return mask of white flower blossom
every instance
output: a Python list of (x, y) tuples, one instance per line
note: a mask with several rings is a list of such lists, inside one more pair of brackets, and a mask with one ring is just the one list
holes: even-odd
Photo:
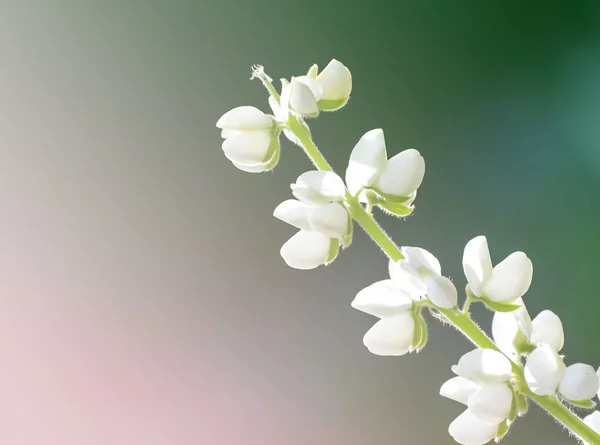
[(455, 286), (448, 278), (441, 276), (441, 267), (439, 261), (431, 253), (426, 250), (421, 248), (404, 246), (400, 249), (405, 258), (395, 262), (390, 260), (389, 265), (389, 273), (391, 278), (397, 286), (405, 291), (413, 300), (418, 301), (428, 296), (430, 301), (436, 306), (447, 309), (455, 307), (457, 303), (458, 295)]
[(326, 111), (331, 111), (336, 110), (344, 106), (348, 100), (352, 90), (352, 77), (348, 68), (336, 59), (332, 59), (322, 72), (320, 72), (316, 78), (322, 89), (322, 94), (318, 104), (319, 109)]
[(235, 166), (241, 170), (254, 173), (263, 172), (274, 168), (278, 161), (280, 149), (274, 118), (251, 106), (242, 106), (233, 109), (224, 114), (217, 122), (216, 126), (222, 129), (221, 135), (225, 139), (222, 146), (225, 155)]
[(404, 150), (388, 160), (383, 130), (379, 129), (374, 129), (363, 135), (352, 151), (346, 173), (346, 182), (350, 193), (354, 196), (359, 193), (362, 188), (370, 188), (383, 195), (391, 195), (402, 198), (412, 202), (411, 197), (421, 185), (425, 171), (424, 159), (417, 150), (412, 149)]
[(443, 396), (467, 405), (468, 409), (464, 412), (450, 424), (449, 432), (456, 441), (463, 444), (481, 445), (488, 442), (494, 438), (498, 430), (499, 425), (508, 418), (513, 402), (513, 392), (508, 382), (511, 376), (511, 365), (509, 360), (499, 352), (489, 349), (476, 349), (464, 355), (453, 369), (459, 376), (450, 379), (442, 385), (439, 393)]
[(566, 367), (563, 361), (554, 348), (546, 344), (541, 344), (528, 356), (524, 369), (524, 375), (527, 385), (534, 394), (542, 396), (547, 396), (555, 393), (565, 373)]
[(297, 199), (286, 200), (275, 209), (273, 215), (277, 218), (301, 230), (283, 245), (280, 252), (282, 257), (289, 266), (297, 269), (308, 270), (331, 262), (337, 254), (339, 243), (348, 237), (351, 229), (351, 221), (347, 210), (341, 203), (345, 193), (345, 187), (341, 179), (332, 172), (322, 171), (310, 171), (301, 175), (291, 187), (294, 195)]
[(558, 391), (566, 400), (581, 401), (593, 398), (600, 389), (600, 382), (595, 370), (591, 365), (580, 363), (576, 363), (567, 367), (558, 387)]
[(533, 268), (531, 261), (524, 252), (514, 252), (493, 268), (487, 242), (485, 236), (478, 236), (468, 242), (465, 248), (463, 258), (463, 269), (468, 281), (471, 292), (478, 297), (486, 298), (493, 302), (502, 303), (513, 303), (525, 294), (529, 288), (532, 280)]

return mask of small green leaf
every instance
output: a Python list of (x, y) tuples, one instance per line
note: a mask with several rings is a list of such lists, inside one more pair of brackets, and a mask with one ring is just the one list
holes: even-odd
[(335, 238), (331, 238), (330, 241), (330, 246), (329, 255), (325, 263), (327, 265), (334, 261), (337, 256), (339, 252), (339, 240)]
[(500, 312), (512, 312), (520, 308), (522, 306), (513, 304), (493, 302), (489, 300), (484, 298), (480, 298), (481, 302), (482, 300), (486, 306), (493, 311)]
[(524, 416), (528, 411), (529, 407), (528, 401), (527, 397), (523, 394), (519, 394), (516, 396), (516, 400), (518, 415), (520, 417)]
[(343, 107), (348, 102), (348, 98), (341, 98), (343, 99), (329, 100), (320, 100), (317, 104), (318, 108), (322, 111), (334, 111), (339, 109)]
[(414, 208), (413, 206), (408, 207), (403, 204), (397, 203), (388, 202), (383, 200), (376, 200), (376, 205), (377, 205), (388, 212), (396, 216), (404, 217), (409, 215), (413, 212)]
[(593, 409), (596, 407), (596, 403), (593, 400), (589, 399), (585, 400), (575, 401), (564, 399), (567, 403), (575, 407), (580, 408), (589, 409)]
[(500, 442), (506, 435), (508, 432), (510, 428), (510, 423), (506, 420), (499, 424), (496, 434), (495, 439), (494, 439), (496, 443)]

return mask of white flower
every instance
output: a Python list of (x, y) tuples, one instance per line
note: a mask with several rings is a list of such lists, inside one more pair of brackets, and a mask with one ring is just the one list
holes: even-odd
[(558, 352), (561, 350), (564, 344), (564, 335), (562, 322), (558, 316), (551, 311), (547, 310), (544, 310), (535, 317), (532, 323), (533, 327), (531, 337), (531, 343), (535, 345), (543, 343), (547, 344)]
[(265, 114), (253, 106), (242, 106), (233, 109), (224, 114), (217, 122), (216, 126), (222, 129), (221, 135), (225, 140), (222, 145), (225, 156), (239, 169), (249, 172), (262, 172), (274, 168), (279, 158), (279, 140), (273, 117)]
[(471, 410), (467, 409), (450, 424), (448, 431), (455, 441), (464, 445), (482, 445), (487, 443), (494, 439), (498, 429), (498, 425), (487, 424), (481, 421)]
[(318, 75), (316, 79), (319, 83), (322, 89), (322, 94), (317, 106), (322, 110), (331, 111), (339, 109), (347, 103), (352, 89), (352, 77), (349, 69), (336, 59), (332, 59), (323, 71)]
[[(588, 426), (594, 431), (600, 434), (600, 411), (594, 411), (594, 412), (590, 414), (583, 419), (584, 423)], [(590, 445), (586, 442), (583, 442), (587, 445)]]
[(291, 82), (283, 87), (280, 100), (282, 109), (285, 110), (289, 109), (302, 116), (309, 117), (316, 117), (319, 113), (318, 103), (322, 96), (322, 88), (320, 83), (315, 79), (309, 76), (301, 76), (297, 77), (292, 77)]
[(453, 370), (458, 376), (450, 379), (443, 384), (440, 390), (440, 395), (467, 405), (468, 409), (451, 423), (448, 431), (458, 443), (478, 445), (486, 443), (495, 437), (500, 423), (505, 421), (508, 417), (513, 403), (513, 392), (508, 382), (511, 376), (511, 365), (509, 360), (501, 353), (491, 349), (477, 349), (463, 355)]
[(277, 218), (301, 230), (282, 246), (280, 253), (286, 263), (291, 267), (304, 270), (312, 269), (324, 264), (329, 264), (336, 256), (339, 248), (340, 240), (345, 245), (352, 228), (350, 218), (346, 208), (339, 202), (344, 198), (345, 188), (341, 178), (331, 172), (321, 171), (310, 171), (301, 175), (292, 186), (293, 194), (298, 200), (291, 199), (283, 202), (275, 209), (273, 215)]
[(427, 295), (432, 303), (439, 307), (448, 309), (456, 306), (458, 297), (456, 289), (452, 282), (448, 278), (441, 276), (441, 267), (439, 261), (431, 253), (426, 250), (421, 248), (404, 246), (400, 249), (405, 258), (395, 262), (390, 260), (389, 265), (389, 273), (391, 278), (397, 286), (403, 290), (414, 300), (421, 300)]
[(600, 388), (600, 382), (595, 370), (592, 366), (581, 363), (576, 363), (567, 367), (558, 387), (559, 392), (566, 400), (580, 401), (589, 399), (595, 396)]
[(493, 268), (487, 242), (485, 236), (478, 236), (468, 242), (465, 248), (463, 258), (463, 268), (471, 290), (475, 296), (489, 299), (490, 301), (500, 303), (512, 303), (525, 294), (529, 288), (532, 280), (533, 268), (531, 261), (524, 252), (514, 252)]
[(492, 326), (492, 334), (494, 341), (500, 350), (515, 362), (518, 362), (519, 354), (517, 348), (521, 342), (528, 342), (530, 338), (533, 327), (532, 322), (521, 297), (512, 303), (519, 305), (519, 308), (511, 312), (495, 312), (493, 317)]
[(415, 323), (411, 310), (413, 302), (405, 292), (395, 286), (392, 280), (387, 279), (377, 282), (360, 291), (350, 305), (354, 308), (381, 319), (364, 335), (363, 342), (370, 352), (377, 355), (392, 356), (404, 355), (412, 350), (414, 338)]
[(541, 344), (529, 355), (524, 370), (524, 376), (527, 384), (531, 391), (536, 395), (545, 396), (554, 394), (565, 373), (566, 366), (555, 349), (546, 344)]
[[(597, 376), (599, 379), (600, 381), (600, 367), (599, 367), (597, 372)], [(600, 400), (600, 390), (599, 390), (597, 395)]]
[(383, 130), (379, 129), (374, 129), (363, 135), (352, 151), (346, 173), (346, 182), (350, 193), (354, 196), (363, 188), (370, 188), (383, 195), (391, 195), (402, 198), (412, 202), (411, 197), (421, 184), (424, 176), (425, 168), (424, 160), (418, 151), (413, 149), (404, 150), (387, 161), (387, 155)]

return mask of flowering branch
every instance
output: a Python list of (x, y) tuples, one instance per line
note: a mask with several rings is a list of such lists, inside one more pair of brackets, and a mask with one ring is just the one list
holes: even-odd
[[(353, 220), (359, 224), (388, 257), (390, 279), (377, 282), (359, 292), (352, 303), (353, 307), (381, 319), (364, 335), (365, 346), (376, 355), (400, 355), (421, 350), (427, 341), (427, 329), (421, 312), (426, 306), (436, 318), (451, 325), (468, 338), (477, 348), (463, 356), (452, 369), (457, 376), (443, 384), (439, 394), (467, 405), (467, 409), (450, 424), (449, 432), (456, 441), (465, 445), (480, 445), (504, 437), (515, 420), (527, 412), (527, 399), (533, 400), (573, 434), (589, 444), (600, 445), (600, 410), (581, 420), (563, 402), (586, 409), (595, 408), (592, 398), (600, 391), (599, 375), (591, 366), (579, 363), (567, 367), (558, 353), (564, 344), (562, 322), (553, 312), (544, 311), (531, 321), (522, 299), (531, 282), (533, 270), (531, 260), (522, 252), (515, 252), (493, 268), (485, 236), (476, 237), (466, 245), (463, 257), (463, 267), (468, 280), (467, 297), (462, 310), (458, 310), (456, 289), (451, 281), (442, 275), (439, 261), (423, 248), (398, 247), (372, 216), (374, 206), (391, 215), (403, 217), (410, 214), (425, 171), (423, 158), (417, 150), (406, 150), (388, 160), (382, 130), (373, 130), (365, 134), (352, 151), (345, 182), (335, 174), (313, 141), (304, 117), (316, 117), (320, 112), (337, 110), (347, 103), (352, 87), (350, 72), (342, 63), (333, 60), (320, 74), (315, 64), (306, 75), (282, 81), (283, 87), (280, 96), (261, 66), (255, 66), (252, 78), (260, 79), (269, 92), (273, 116), (266, 115), (254, 107), (239, 107), (225, 114), (216, 125), (222, 129), (224, 153), (236, 167), (251, 173), (273, 169), (280, 158), (280, 132), (303, 149), (318, 170), (303, 173), (291, 187), (295, 198), (284, 202), (275, 209), (274, 216), (300, 229), (281, 249), (281, 255), (289, 266), (299, 269), (310, 269), (333, 262), (340, 249), (351, 245)], [(481, 302), (495, 313), (492, 329), (493, 341), (472, 319), (468, 309), (473, 302)]]

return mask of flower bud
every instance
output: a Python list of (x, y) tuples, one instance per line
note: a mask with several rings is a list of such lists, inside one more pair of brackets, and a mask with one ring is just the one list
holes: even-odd
[(561, 350), (564, 344), (564, 335), (562, 322), (558, 316), (549, 310), (544, 310), (535, 317), (532, 323), (531, 343), (535, 345), (542, 343), (548, 344), (550, 346), (558, 352)]
[(493, 302), (506, 303), (511, 303), (524, 295), (529, 288), (532, 280), (533, 270), (532, 262), (524, 252), (514, 252), (501, 262), (494, 267), (490, 278), (485, 285), (483, 290), (486, 297)]
[(316, 117), (319, 113), (319, 109), (317, 103), (320, 99), (322, 94), (321, 86), (316, 79), (309, 76), (292, 77), (291, 82), (282, 89), (281, 100), (281, 108), (284, 110), (288, 108), (302, 116), (311, 117)]
[(489, 250), (487, 240), (485, 236), (477, 236), (469, 241), (465, 247), (463, 255), (463, 267), (464, 273), (468, 281), (471, 292), (480, 298), (483, 294), (483, 284), (488, 281), (492, 274), (493, 269)]
[(333, 240), (320, 232), (301, 230), (290, 238), (281, 248), (280, 253), (285, 262), (291, 267), (296, 269), (305, 270), (313, 269), (321, 265), (326, 264), (333, 260), (337, 253), (336, 249), (338, 245), (337, 240)]
[(509, 379), (512, 373), (512, 369), (510, 361), (500, 352), (490, 349), (476, 349), (463, 355), (454, 370), (457, 375), (470, 380), (480, 385), (495, 384), (505, 382)]
[(556, 351), (550, 346), (545, 344), (541, 344), (529, 355), (524, 370), (524, 376), (527, 384), (531, 391), (536, 395), (545, 396), (554, 394), (565, 373), (566, 366)]
[(427, 295), (429, 299), (435, 306), (446, 309), (450, 309), (456, 307), (458, 299), (457, 291), (453, 283), (446, 277), (440, 275), (436, 275), (426, 279), (427, 289)]
[(383, 130), (379, 129), (374, 129), (364, 134), (352, 150), (345, 176), (348, 189), (351, 195), (355, 196), (362, 187), (371, 187), (375, 182), (385, 167), (387, 160), (387, 155)]
[(492, 425), (482, 422), (471, 410), (467, 409), (450, 424), (448, 431), (455, 441), (463, 445), (483, 445), (495, 438), (498, 429), (498, 425)]
[(393, 316), (382, 318), (364, 335), (363, 342), (370, 352), (376, 355), (389, 356), (399, 356), (404, 355), (411, 350), (414, 336), (415, 324), (413, 317), (410, 311), (405, 311)]
[(322, 88), (322, 95), (318, 103), (319, 109), (326, 111), (331, 111), (339, 109), (347, 103), (352, 89), (352, 78), (349, 69), (340, 62), (333, 58), (323, 71), (317, 76), (317, 80)]
[(226, 113), (217, 121), (217, 127), (222, 128), (222, 137), (226, 138), (222, 145), (225, 156), (238, 168), (247, 172), (257, 173), (269, 170), (275, 167), (279, 159), (280, 149), (278, 133), (275, 129), (274, 121), (272, 117), (265, 114), (256, 108), (248, 106), (241, 106)]
[(576, 363), (567, 367), (558, 387), (559, 392), (566, 400), (581, 401), (594, 397), (600, 388), (600, 383), (595, 370), (592, 366), (580, 363)]
[(300, 201), (315, 205), (326, 204), (332, 202), (344, 200), (346, 188), (341, 178), (333, 172), (320, 170), (315, 170), (306, 172), (299, 176), (295, 184), (291, 185), (293, 195)]
[(377, 180), (375, 186), (376, 190), (380, 192), (384, 195), (390, 195), (407, 198), (421, 185), (425, 171), (425, 163), (423, 158), (417, 150), (409, 149), (401, 152), (388, 160), (387, 165)]

